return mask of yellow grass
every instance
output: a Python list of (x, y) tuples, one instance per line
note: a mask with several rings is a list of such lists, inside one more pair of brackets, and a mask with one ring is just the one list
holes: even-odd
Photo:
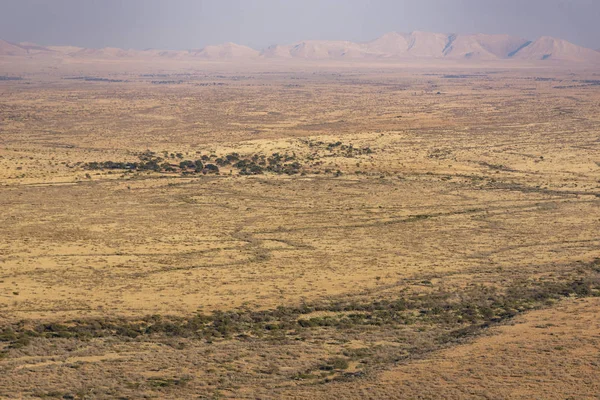
[[(144, 76), (158, 71), (138, 65), (120, 71), (118, 66), (64, 66), (50, 75), (31, 70), (25, 80), (0, 83), (0, 329), (32, 329), (43, 324), (122, 318), (134, 322), (151, 315), (188, 318), (198, 313), (260, 311), (344, 301), (370, 302), (446, 290), (460, 297), (476, 284), (504, 290), (520, 280), (562, 282), (580, 275), (580, 266), (600, 257), (600, 196), (599, 87), (581, 81), (598, 79), (593, 71), (485, 68), (480, 70), (395, 68), (388, 66), (335, 67), (233, 71), (198, 65), (167, 69), (167, 79)], [(315, 327), (282, 333), (280, 341), (248, 332), (214, 339), (166, 336), (70, 338), (35, 337), (23, 348), (0, 340), (0, 397), (159, 398), (223, 397), (228, 398), (440, 398), (442, 393), (449, 398), (564, 398), (574, 393), (582, 398), (597, 393), (598, 366), (588, 357), (579, 362), (574, 342), (584, 341), (587, 354), (597, 350), (597, 325), (576, 328), (598, 309), (597, 301), (534, 304), (538, 310), (512, 320), (518, 325), (481, 329), (465, 343), (440, 342), (441, 335), (455, 328), (430, 320), (422, 321), (415, 309), (416, 326), (355, 328)], [(293, 154), (303, 173), (241, 176), (235, 166), (222, 166), (219, 175), (85, 169), (85, 162), (134, 162), (147, 149), (172, 162), (205, 156)], [(548, 364), (561, 361), (586, 375), (576, 381)], [(117, 83), (63, 79), (91, 75), (127, 80)], [(301, 318), (326, 318), (353, 314), (323, 309)], [(365, 150), (349, 156), (330, 145), (338, 142)], [(346, 369), (322, 367), (338, 356), (350, 360)], [(560, 318), (561, 324), (535, 328), (545, 318)], [(538, 372), (544, 380), (557, 375), (551, 390), (537, 380)], [(551, 333), (565, 337), (563, 344), (545, 339)], [(369, 356), (348, 356), (357, 349), (367, 349)], [(179, 84), (152, 84), (161, 79), (183, 81)], [(393, 352), (395, 359), (377, 362)]]

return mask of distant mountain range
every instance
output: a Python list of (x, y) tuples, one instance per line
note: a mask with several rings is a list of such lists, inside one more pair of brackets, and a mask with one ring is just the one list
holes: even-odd
[(511, 59), (525, 61), (538, 61), (555, 60), (567, 62), (592, 63), (600, 63), (600, 51), (581, 47), (560, 39), (545, 36), (533, 41), (507, 35), (471, 34), (445, 34), (416, 31), (408, 34), (392, 32), (366, 43), (357, 43), (346, 41), (309, 40), (287, 45), (275, 45), (260, 51), (244, 46), (232, 43), (208, 46), (201, 49), (182, 51), (160, 50), (127, 50), (115, 48), (90, 49), (67, 46), (42, 46), (31, 43), (23, 43), (15, 44), (0, 40), (0, 57), (39, 57), (99, 59), (129, 59), (158, 57), (169, 59), (199, 59), (219, 61), (234, 60), (284, 59), (327, 60), (433, 60), (441, 59), (460, 60), (496, 60)]

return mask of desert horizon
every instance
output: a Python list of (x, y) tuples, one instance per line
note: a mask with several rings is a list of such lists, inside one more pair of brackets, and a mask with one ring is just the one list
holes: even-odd
[(446, 34), (418, 31), (405, 34), (391, 31), (371, 41), (360, 43), (348, 41), (316, 40), (306, 40), (287, 45), (272, 45), (259, 50), (231, 42), (189, 50), (149, 49), (137, 50), (112, 47), (96, 48), (84, 48), (66, 45), (58, 46), (41, 46), (30, 42), (12, 43), (0, 39), (0, 57), (58, 57), (90, 59), (110, 59), (161, 58), (174, 60), (181, 59), (200, 59), (216, 61), (266, 60), (361, 61), (460, 60), (470, 61), (474, 63), (493, 60), (538, 61), (555, 60), (567, 63), (588, 63), (595, 65), (600, 62), (600, 55), (598, 51), (576, 45), (564, 40), (547, 36), (542, 36), (534, 40), (529, 40), (504, 34), (493, 35), (477, 33), (473, 34)]

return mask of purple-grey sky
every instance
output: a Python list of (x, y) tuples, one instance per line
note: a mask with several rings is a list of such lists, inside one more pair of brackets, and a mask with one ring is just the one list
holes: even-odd
[(260, 49), (274, 43), (284, 44), (306, 39), (368, 41), (390, 31), (407, 32), (418, 30), (448, 33), (506, 33), (531, 39), (544, 35), (559, 37), (587, 47), (600, 48), (600, 0), (0, 0), (0, 38), (14, 42), (30, 41), (45, 45), (75, 45), (83, 47), (101, 47), (187, 49), (230, 41)]

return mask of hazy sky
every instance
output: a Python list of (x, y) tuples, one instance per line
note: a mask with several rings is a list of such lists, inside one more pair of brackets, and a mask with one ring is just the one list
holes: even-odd
[(559, 37), (587, 47), (600, 48), (600, 0), (0, 0), (0, 38), (15, 42), (28, 41), (46, 45), (55, 44), (88, 47), (101, 47), (187, 49), (230, 41), (260, 49), (274, 43), (284, 44), (306, 39), (368, 41), (390, 31), (407, 32), (418, 30), (448, 33), (507, 33), (531, 39), (544, 35)]

